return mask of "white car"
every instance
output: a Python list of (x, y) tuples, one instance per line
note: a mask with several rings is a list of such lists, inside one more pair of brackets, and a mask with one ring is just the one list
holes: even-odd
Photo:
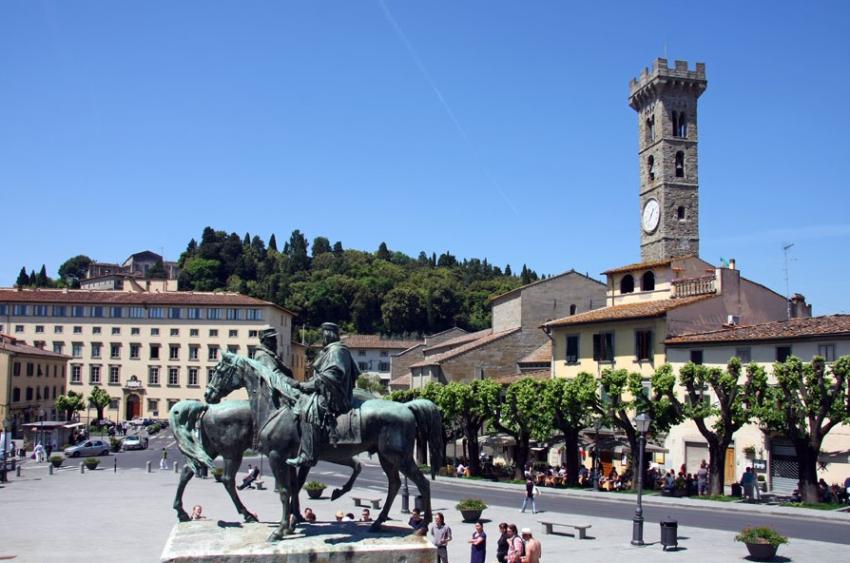
[(122, 443), (122, 447), (124, 451), (131, 450), (137, 450), (146, 449), (148, 445), (148, 438), (143, 438), (138, 435), (129, 435), (123, 439)]

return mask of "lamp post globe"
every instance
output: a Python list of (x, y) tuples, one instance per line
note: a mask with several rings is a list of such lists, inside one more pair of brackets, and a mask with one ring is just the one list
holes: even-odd
[(641, 412), (635, 418), (635, 427), (639, 434), (639, 451), (638, 464), (635, 470), (637, 478), (637, 504), (633, 521), (633, 537), (631, 541), (631, 545), (641, 546), (645, 545), (643, 539), (643, 526), (644, 520), (642, 508), (642, 498), (644, 458), (644, 454), (646, 443), (646, 436), (651, 424), (651, 416), (645, 412)]

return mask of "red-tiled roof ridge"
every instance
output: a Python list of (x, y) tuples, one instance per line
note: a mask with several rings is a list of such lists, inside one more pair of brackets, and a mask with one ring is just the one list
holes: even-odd
[(574, 269), (571, 269), (564, 272), (531, 282), (508, 291), (501, 294), (496, 295), (489, 298), (489, 303), (514, 293), (519, 292), (529, 287), (537, 285), (555, 279), (569, 275), (574, 274), (595, 282), (605, 286), (602, 282), (593, 278), (586, 274), (582, 274)]
[(520, 326), (513, 328), (483, 336), (475, 340), (442, 353), (430, 356), (421, 361), (411, 365), (410, 367), (421, 367), (431, 365), (438, 365), (442, 362), (457, 357), (482, 346), (498, 340), (522, 330)]
[(518, 360), (518, 364), (529, 363), (536, 363), (551, 362), (552, 356), (552, 341), (547, 338), (546, 341), (530, 353)]
[(491, 333), (492, 329), (488, 328), (479, 331), (462, 335), (427, 347), (423, 352), (431, 352), (448, 348), (456, 347), (470, 341), (476, 340)]
[(681, 298), (674, 298), (630, 303), (610, 306), (581, 313), (546, 322), (541, 327), (546, 328), (625, 319), (663, 316), (667, 311), (702, 300), (718, 298), (713, 294)]
[(377, 349), (390, 348), (394, 349), (405, 350), (423, 342), (422, 340), (410, 339), (399, 339), (387, 338), (382, 335), (364, 334), (347, 334), (342, 336), (342, 342), (350, 348), (373, 348)]
[(850, 336), (850, 315), (841, 314), (804, 318), (795, 318), (748, 325), (728, 327), (717, 330), (678, 335), (664, 340), (669, 345), (697, 343), (703, 344), (732, 342), (784, 340), (799, 338), (821, 338), (825, 336)]
[(668, 265), (675, 261), (693, 258), (700, 259), (695, 253), (690, 255), (644, 261), (613, 268), (602, 272), (603, 275), (608, 275), (613, 273), (617, 273), (641, 269), (645, 269)]

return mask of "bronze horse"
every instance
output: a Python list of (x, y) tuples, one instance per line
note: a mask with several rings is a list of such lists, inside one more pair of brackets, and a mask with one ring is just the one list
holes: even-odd
[[(414, 441), (419, 427), (426, 438), (431, 456), (432, 479), (441, 463), (442, 453), (442, 425), (440, 413), (431, 401), (419, 399), (404, 404), (382, 400), (367, 400), (360, 405), (362, 442), (355, 444), (339, 444), (335, 447), (324, 445), (319, 458), (334, 462), (350, 459), (363, 452), (376, 453), (388, 480), (388, 490), (384, 507), (370, 528), (374, 531), (380, 530), (382, 523), (387, 520), (389, 511), (400, 487), (399, 470), (414, 482), (423, 498), (426, 524), (431, 521), (430, 484), (418, 467), (413, 457)], [(293, 388), (282, 399), (272, 384), (278, 376), (260, 363), (225, 351), (221, 360), (213, 372), (205, 392), (205, 400), (213, 405), (235, 390), (243, 387), (248, 391), (252, 417), (257, 428), (259, 448), (267, 455), (279, 487), (280, 498), (283, 511), (279, 526), (269, 537), (269, 541), (275, 541), (295, 532), (289, 521), (292, 507), (296, 506), (302, 480), (284, 461), (298, 453), (299, 439), (297, 419), (291, 408), (302, 394)]]

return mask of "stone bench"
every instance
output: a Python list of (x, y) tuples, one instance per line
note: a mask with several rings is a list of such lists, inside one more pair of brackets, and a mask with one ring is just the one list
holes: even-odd
[(371, 503), (371, 508), (377, 510), (381, 510), (381, 503), (382, 499), (380, 498), (356, 497), (352, 496), (352, 498), (356, 507), (360, 507), (369, 508), (364, 502)]
[(258, 490), (265, 490), (264, 480), (256, 480), (250, 485), (253, 487), (257, 489)]
[(544, 526), (546, 535), (553, 533), (553, 527), (558, 526), (568, 528), (572, 528), (576, 530), (578, 539), (586, 539), (586, 530), (593, 526), (589, 524), (585, 525), (579, 525), (547, 521), (540, 521), (538, 522)]

